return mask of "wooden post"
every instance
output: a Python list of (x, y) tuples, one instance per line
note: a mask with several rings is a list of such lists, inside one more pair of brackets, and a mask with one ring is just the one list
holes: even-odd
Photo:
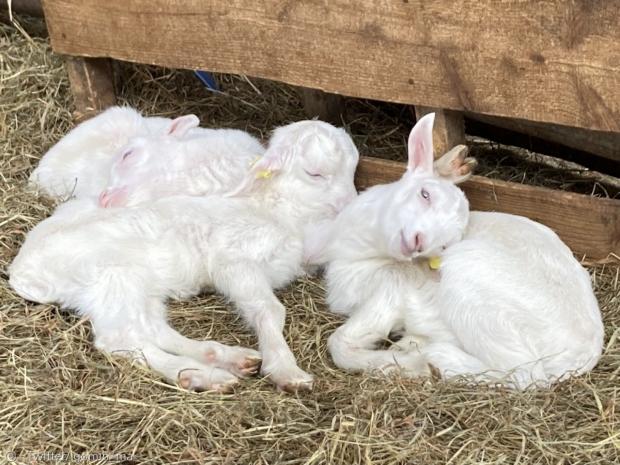
[(329, 122), (338, 125), (342, 125), (342, 115), (344, 115), (344, 103), (342, 95), (327, 93), (321, 90), (306, 88), (301, 88), (301, 95), (304, 108), (307, 117), (312, 118), (317, 117), (321, 120)]
[(107, 108), (116, 104), (116, 97), (114, 87), (114, 81), (112, 68), (110, 59), (104, 58), (90, 58), (72, 57), (68, 56), (65, 63), (68, 73), (75, 104), (74, 120), (78, 123), (94, 115)]
[(418, 119), (427, 114), (433, 112), (435, 113), (435, 119), (433, 131), (434, 158), (438, 158), (456, 145), (465, 143), (464, 119), (462, 113), (455, 111), (419, 106), (415, 106), (416, 119)]

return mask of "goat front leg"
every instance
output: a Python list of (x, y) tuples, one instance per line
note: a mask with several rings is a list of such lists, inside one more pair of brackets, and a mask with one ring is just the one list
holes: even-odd
[(237, 307), (245, 319), (257, 334), (260, 352), (262, 357), (261, 373), (277, 385), (278, 389), (289, 392), (295, 392), (301, 390), (311, 390), (313, 377), (298, 367), (294, 356), (287, 344), (283, 335), (285, 319), (285, 309), (274, 294), (270, 284), (267, 278), (256, 263), (249, 262), (230, 264), (221, 264), (214, 273), (213, 280), (215, 288), (229, 298)]
[(334, 363), (339, 367), (348, 371), (380, 371), (386, 373), (398, 371), (408, 376), (415, 377), (428, 374), (429, 368), (425, 358), (416, 350), (405, 351), (383, 350), (375, 350), (376, 345), (380, 342), (386, 340), (390, 332), (402, 323), (400, 313), (389, 299), (383, 301), (378, 297), (368, 302), (360, 308), (341, 326), (328, 338), (328, 347)]

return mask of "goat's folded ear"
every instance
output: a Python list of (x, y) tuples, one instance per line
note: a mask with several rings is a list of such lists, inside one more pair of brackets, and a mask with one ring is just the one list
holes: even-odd
[(477, 164), (476, 158), (468, 157), (469, 149), (464, 145), (457, 145), (443, 155), (434, 162), (434, 170), (437, 175), (456, 184), (462, 183), (471, 177)]
[(408, 171), (413, 172), (419, 172), (432, 173), (433, 167), (433, 129), (435, 114), (429, 113), (420, 119), (411, 130), (408, 141)]
[(166, 134), (176, 137), (182, 137), (186, 135), (189, 130), (198, 127), (200, 122), (197, 116), (192, 114), (188, 114), (177, 118), (171, 121), (166, 130)]
[(249, 170), (239, 185), (231, 192), (226, 196), (233, 196), (253, 191), (260, 183), (271, 178), (281, 170), (289, 154), (285, 153), (280, 147), (269, 147), (264, 155), (255, 160)]

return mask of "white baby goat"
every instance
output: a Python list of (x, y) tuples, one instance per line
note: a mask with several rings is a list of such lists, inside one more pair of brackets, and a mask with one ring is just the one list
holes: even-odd
[(170, 127), (150, 136), (132, 138), (116, 155), (110, 170), (110, 178), (106, 190), (101, 193), (100, 204), (105, 207), (131, 206), (164, 197), (180, 194), (198, 196), (229, 193), (243, 182), (252, 165), (264, 154), (265, 149), (257, 139), (243, 131), (232, 129), (206, 129), (198, 128), (199, 120), (195, 115), (186, 115), (171, 122)]
[[(349, 315), (349, 320), (329, 338), (329, 348), (336, 365), (348, 370), (399, 369), (412, 377), (427, 373), (427, 362), (437, 368), (445, 377), (473, 375), (480, 381), (503, 382), (515, 388), (525, 388), (533, 384), (546, 386), (571, 374), (580, 374), (593, 368), (601, 355), (603, 340), (603, 324), (588, 274), (574, 258), (571, 252), (549, 228), (519, 216), (496, 213), (471, 212), (467, 226), (467, 200), (456, 187), (437, 178), (431, 171), (433, 115), (420, 120), (411, 133), (409, 141), (409, 166), (403, 177), (395, 183), (373, 187), (354, 200), (323, 233), (325, 249), (313, 254), (329, 262), (326, 273), (329, 306), (333, 311)], [(373, 349), (394, 330), (404, 330), (405, 335), (398, 345), (402, 351)], [(433, 271), (437, 264), (428, 258), (442, 255), (439, 271)]]
[(79, 197), (97, 195), (108, 185), (110, 168), (116, 152), (134, 136), (147, 135), (154, 131), (162, 130), (172, 121), (166, 118), (144, 118), (136, 110), (126, 107), (111, 107), (97, 116), (87, 120), (77, 126), (68, 133), (43, 156), (35, 170), (31, 173), (30, 180), (34, 187), (50, 197), (65, 200), (72, 196)]
[(30, 178), (31, 183), (46, 195), (62, 200), (87, 196), (100, 195), (103, 206), (133, 205), (149, 200), (182, 193), (189, 195), (224, 194), (239, 184), (248, 171), (252, 161), (263, 155), (265, 149), (259, 141), (246, 132), (233, 129), (206, 129), (198, 127), (199, 119), (193, 114), (174, 119), (155, 117), (142, 117), (136, 110), (126, 107), (112, 107), (99, 115), (80, 124), (64, 137), (45, 154)]
[(231, 299), (258, 335), (262, 372), (283, 390), (310, 389), (313, 377), (299, 368), (282, 334), (286, 311), (272, 291), (302, 274), (304, 229), (309, 225), (331, 218), (356, 195), (352, 179), (359, 155), (349, 136), (342, 130), (320, 122), (307, 121), (276, 129), (266, 153), (253, 167), (235, 197), (170, 197), (143, 206), (115, 209), (100, 209), (94, 199), (76, 199), (61, 205), (54, 214), (32, 230), (10, 268), (10, 284), (24, 298), (43, 303), (58, 303), (88, 317), (93, 325), (96, 346), (103, 351), (130, 355), (139, 353), (156, 372), (186, 388), (227, 390), (242, 376), (256, 370), (259, 355), (253, 350), (225, 346), (211, 341), (196, 341), (185, 338), (170, 327), (166, 321), (165, 298), (193, 296), (206, 287), (212, 287)]

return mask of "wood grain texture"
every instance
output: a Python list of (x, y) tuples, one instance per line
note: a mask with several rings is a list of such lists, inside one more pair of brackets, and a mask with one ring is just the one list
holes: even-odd
[[(620, 200), (594, 198), (578, 194), (490, 179), (479, 176), (475, 176), (461, 186), (469, 199), (471, 209), (478, 210), (503, 212), (525, 216), (546, 225), (555, 231), (577, 255), (584, 255), (592, 259), (602, 259), (613, 253), (620, 256)], [(405, 164), (391, 161), (362, 156), (356, 176), (356, 185), (361, 189), (380, 183), (392, 182), (400, 178), (405, 169)]]
[(620, 0), (508, 0), (500, 1), (404, 0), (400, 1), (350, 0), (262, 0), (251, 2), (236, 0), (44, 0), (44, 7), (54, 49), (63, 54), (104, 57), (172, 67), (246, 74), (352, 96), (526, 119), (608, 131), (620, 131)]
[(415, 106), (415, 113), (418, 120), (425, 115), (429, 113), (435, 113), (435, 118), (433, 128), (433, 145), (435, 158), (440, 157), (454, 147), (460, 144), (465, 144), (465, 135), (464, 118), (462, 113), (449, 110), (443, 110), (438, 108), (434, 108), (419, 106)]
[(75, 105), (74, 120), (78, 123), (111, 106), (116, 104), (116, 99), (112, 67), (109, 59), (101, 58), (86, 58), (66, 57), (65, 64), (68, 74)]

